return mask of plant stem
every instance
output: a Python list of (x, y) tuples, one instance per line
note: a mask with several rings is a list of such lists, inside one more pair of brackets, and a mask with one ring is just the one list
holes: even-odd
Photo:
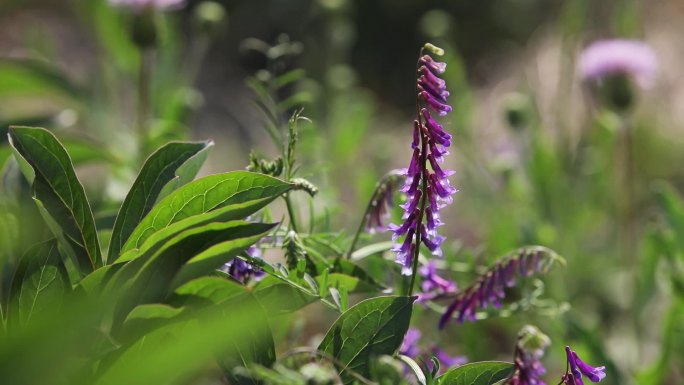
[(620, 119), (624, 137), (624, 173), (623, 178), (625, 194), (624, 211), (624, 226), (623, 237), (625, 250), (624, 250), (626, 258), (630, 263), (635, 263), (636, 250), (637, 244), (636, 234), (635, 211), (634, 207), (635, 201), (635, 166), (633, 150), (633, 135), (632, 128), (625, 116), (621, 116)]
[(288, 213), (290, 220), (290, 225), (293, 231), (298, 232), (298, 228), (297, 226), (296, 219), (293, 206), (290, 197), (289, 193), (286, 193), (284, 197), (283, 197), (286, 203), (286, 205)]
[(151, 100), (151, 75), (152, 70), (151, 65), (151, 51), (145, 48), (141, 48), (140, 53), (138, 85), (138, 109), (137, 122), (138, 156), (141, 163), (145, 159), (148, 148), (148, 127), (147, 125), (150, 112)]

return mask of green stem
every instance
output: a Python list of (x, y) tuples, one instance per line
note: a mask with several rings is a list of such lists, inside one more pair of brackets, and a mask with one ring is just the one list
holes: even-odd
[(298, 232), (298, 228), (295, 215), (293, 206), (288, 192), (283, 198), (285, 200), (288, 213), (290, 220), (290, 225), (293, 231)]

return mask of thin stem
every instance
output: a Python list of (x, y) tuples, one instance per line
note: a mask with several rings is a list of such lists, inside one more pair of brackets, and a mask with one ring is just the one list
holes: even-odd
[(137, 122), (138, 156), (141, 161), (145, 159), (148, 148), (148, 127), (147, 125), (150, 112), (151, 100), (151, 80), (152, 76), (151, 53), (148, 49), (140, 48), (140, 55), (138, 81), (138, 107)]
[[(355, 234), (351, 244), (346, 254), (346, 259), (351, 259), (351, 257), (362, 232), (364, 231), (365, 225), (367, 221), (367, 217), (370, 211), (374, 207), (375, 196), (378, 189), (381, 185), (381, 182), (378, 182), (372, 196), (367, 205), (361, 220)], [(335, 263), (337, 265), (337, 259)], [(338, 256), (338, 261), (340, 257)]]
[(284, 197), (283, 197), (286, 203), (286, 205), (288, 213), (290, 220), (290, 225), (293, 231), (298, 232), (298, 228), (295, 215), (293, 206), (290, 197), (289, 193), (286, 193)]
[(624, 188), (625, 192), (624, 211), (624, 229), (623, 236), (625, 251), (625, 255), (629, 263), (634, 263), (634, 258), (636, 254), (636, 233), (635, 212), (634, 208), (635, 200), (635, 167), (633, 149), (633, 137), (632, 128), (629, 124), (626, 117), (622, 116), (620, 117), (624, 138), (624, 147), (623, 151), (624, 157)]

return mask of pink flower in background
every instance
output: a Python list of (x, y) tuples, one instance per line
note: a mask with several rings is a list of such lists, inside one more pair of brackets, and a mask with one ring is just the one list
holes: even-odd
[(112, 6), (131, 9), (136, 12), (143, 11), (147, 9), (166, 10), (176, 9), (180, 8), (184, 6), (186, 0), (109, 0), (109, 2)]
[(579, 73), (584, 80), (599, 81), (607, 77), (617, 75), (625, 75), (631, 78), (642, 88), (647, 88), (653, 84), (658, 68), (658, 61), (655, 53), (650, 46), (639, 40), (611, 39), (597, 41), (586, 47), (581, 55), (579, 63)]

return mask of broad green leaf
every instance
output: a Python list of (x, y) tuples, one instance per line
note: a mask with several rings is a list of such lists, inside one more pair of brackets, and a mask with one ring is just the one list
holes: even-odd
[(33, 195), (38, 204), (48, 215), (56, 236), (68, 250), (72, 251), (81, 272), (87, 273), (102, 264), (100, 247), (92, 213), (83, 188), (77, 178), (68, 154), (52, 133), (42, 128), (11, 127), (9, 131), (10, 140), (25, 175), (32, 185)]
[(472, 363), (457, 367), (447, 371), (444, 375), (440, 376), (437, 380), (437, 385), (492, 385), (500, 381), (509, 377), (512, 373), (514, 368), (512, 363), (493, 361)]
[(186, 283), (175, 290), (172, 297), (171, 302), (175, 303), (182, 302), (188, 299), (194, 303), (198, 298), (212, 304), (217, 304), (225, 301), (230, 298), (246, 293), (247, 289), (243, 285), (225, 278), (208, 276), (195, 279)]
[[(339, 288), (344, 287), (348, 293), (356, 293), (369, 292), (379, 288), (361, 280), (359, 278), (339, 273), (329, 273), (327, 276), (327, 285), (331, 287), (339, 289)], [(319, 286), (323, 286), (326, 282), (322, 276), (317, 276), (316, 280)]]
[(370, 374), (369, 362), (372, 356), (391, 355), (400, 347), (410, 322), (414, 297), (405, 297), (389, 296), (372, 298), (361, 302), (348, 310), (339, 317), (328, 332), (319, 346), (319, 350), (335, 358), (339, 364), (340, 375), (345, 384), (352, 384), (355, 372), (367, 378)]
[[(118, 257), (120, 251), (125, 242), (142, 219), (152, 208), (163, 188), (170, 182), (180, 183), (181, 179), (177, 172), (183, 164), (200, 152), (210, 147), (212, 142), (172, 142), (160, 148), (147, 159), (129, 192), (123, 202), (114, 226), (108, 255), (108, 259), (112, 261)], [(182, 182), (186, 182), (196, 175), (191, 173), (184, 176)], [(199, 169), (192, 169), (196, 172)]]
[(147, 238), (157, 231), (183, 219), (208, 212), (227, 205), (242, 203), (267, 197), (276, 197), (291, 189), (291, 185), (278, 179), (261, 174), (239, 171), (213, 175), (192, 182), (180, 188), (157, 204), (145, 217), (135, 229), (122, 249), (122, 253), (134, 248), (139, 248)]
[(207, 273), (215, 266), (228, 261), (263, 237), (274, 226), (269, 224), (249, 223), (242, 221), (234, 221), (225, 223), (213, 223), (184, 231), (169, 241), (148, 260), (139, 259), (130, 262), (115, 275), (108, 285), (108, 292), (123, 291), (122, 298), (118, 301), (115, 322), (137, 305), (162, 301), (171, 291), (174, 286), (179, 286), (185, 283), (179, 276), (182, 267), (196, 255), (202, 256), (199, 262), (188, 272), (184, 273), (183, 277), (193, 278), (201, 272)]
[(21, 325), (26, 325), (35, 317), (48, 308), (58, 307), (70, 290), (69, 281), (58, 251), (56, 239), (36, 245), (28, 250), (21, 260), (14, 279), (12, 291), (16, 297), (16, 308), (11, 310), (15, 312)]
[(123, 263), (119, 263), (115, 264), (107, 265), (99, 268), (85, 277), (76, 285), (76, 289), (82, 289), (86, 294), (91, 295), (96, 293), (102, 289), (105, 285), (124, 265)]
[(206, 146), (201, 150), (186, 160), (176, 171), (176, 177), (166, 183), (166, 184), (159, 193), (156, 201), (158, 202), (170, 194), (178, 188), (190, 182), (194, 179), (205, 162), (209, 154), (209, 150), (213, 145), (213, 141), (210, 140), (205, 142)]
[(115, 262), (123, 262), (138, 258), (144, 257), (154, 252), (167, 241), (182, 231), (195, 227), (204, 225), (215, 222), (223, 222), (240, 219), (243, 219), (259, 210), (275, 199), (275, 196), (273, 196), (235, 204), (231, 204), (216, 210), (186, 218), (170, 225), (156, 232), (147, 238), (140, 248), (136, 248), (126, 251)]
[(180, 316), (186, 309), (182, 308), (177, 308), (164, 304), (146, 304), (137, 306), (129, 313), (124, 322), (119, 338), (124, 343), (131, 342), (147, 333), (172, 322)]
[(272, 276), (266, 276), (254, 289), (253, 293), (260, 303), (266, 308), (270, 309), (270, 313), (274, 316), (288, 314), (298, 310), (316, 301), (318, 297), (296, 287), (286, 283)]

